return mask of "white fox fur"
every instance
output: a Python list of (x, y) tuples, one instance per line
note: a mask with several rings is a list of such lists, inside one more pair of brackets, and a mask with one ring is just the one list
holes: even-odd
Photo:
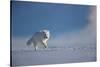
[(39, 45), (45, 46), (43, 47), (46, 48), (48, 47), (47, 41), (48, 41), (50, 37), (50, 33), (49, 30), (42, 30), (38, 32), (37, 32), (27, 41), (27, 45), (33, 44), (35, 49), (36, 50), (37, 50)]

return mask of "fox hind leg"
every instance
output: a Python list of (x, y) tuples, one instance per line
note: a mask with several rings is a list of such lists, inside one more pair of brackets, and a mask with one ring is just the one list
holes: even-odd
[(36, 44), (35, 49), (36, 52), (38, 48), (38, 47)]
[(33, 42), (34, 47), (35, 51), (38, 49), (37, 43), (35, 42)]

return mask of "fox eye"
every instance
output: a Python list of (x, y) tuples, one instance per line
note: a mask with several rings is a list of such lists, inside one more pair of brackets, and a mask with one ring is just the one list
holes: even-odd
[(44, 31), (43, 33), (45, 33)]
[(44, 36), (44, 38), (48, 38), (45, 32), (43, 32)]
[(46, 35), (46, 33), (44, 32), (42, 33)]

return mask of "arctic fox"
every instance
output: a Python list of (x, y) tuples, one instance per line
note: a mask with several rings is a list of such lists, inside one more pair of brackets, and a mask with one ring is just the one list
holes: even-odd
[(27, 42), (27, 45), (29, 45), (33, 44), (36, 52), (37, 48), (38, 50), (39, 45), (41, 45), (45, 48), (47, 48), (48, 47), (47, 42), (49, 40), (50, 36), (50, 31), (48, 30), (40, 30), (40, 31), (35, 33)]

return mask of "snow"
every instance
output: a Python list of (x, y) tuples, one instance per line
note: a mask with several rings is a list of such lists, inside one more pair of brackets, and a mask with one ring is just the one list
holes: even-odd
[(86, 46), (88, 47), (84, 46), (75, 46), (77, 47), (73, 46), (68, 46), (70, 47), (49, 47), (46, 49), (40, 49), (36, 51), (33, 50), (35, 49), (31, 50), (24, 50), (26, 49), (18, 50), (13, 50), (12, 53), (12, 65), (15, 66), (23, 66), (32, 65), (36, 65), (51, 64), (66, 63), (72, 63), (81, 62), (85, 62), (96, 61), (96, 47), (94, 46)]

